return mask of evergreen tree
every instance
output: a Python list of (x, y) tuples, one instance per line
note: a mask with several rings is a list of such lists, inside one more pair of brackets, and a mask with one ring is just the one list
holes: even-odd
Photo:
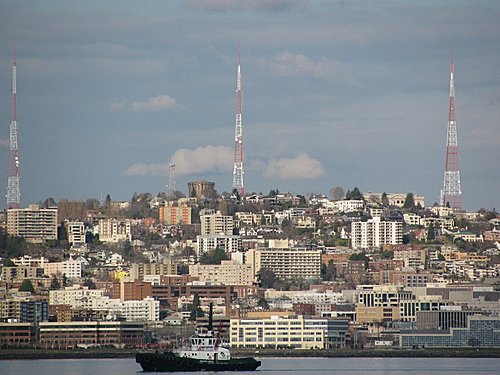
[(54, 274), (51, 280), (50, 289), (51, 290), (59, 290), (61, 286), (59, 281), (56, 275)]
[(413, 209), (415, 206), (414, 196), (413, 193), (408, 193), (405, 199), (405, 201), (403, 205), (403, 208), (408, 209)]
[(427, 241), (431, 241), (435, 240), (435, 228), (433, 224), (434, 223), (430, 223), (430, 224), (427, 230)]
[(19, 289), (19, 291), (33, 293), (35, 290), (33, 285), (30, 279), (24, 279)]
[(200, 300), (199, 296), (196, 292), (193, 299), (193, 302), (189, 319), (191, 321), (196, 321), (197, 316), (198, 317), (203, 317), (204, 315), (203, 311), (201, 308)]
[(384, 192), (381, 197), (381, 202), (384, 207), (388, 207), (389, 206), (389, 202), (387, 194)]

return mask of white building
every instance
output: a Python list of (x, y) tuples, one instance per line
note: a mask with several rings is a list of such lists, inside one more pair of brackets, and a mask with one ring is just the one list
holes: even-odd
[(104, 296), (105, 291), (100, 289), (90, 289), (86, 286), (75, 285), (59, 290), (49, 290), (49, 305), (68, 305), (74, 308), (80, 306), (82, 299), (95, 298)]
[(65, 223), (66, 225), (68, 237), (68, 241), (71, 245), (75, 246), (79, 246), (83, 244), (85, 244), (85, 230), (84, 223), (80, 221), (68, 221)]
[(351, 245), (353, 249), (362, 250), (369, 250), (380, 247), (385, 244), (402, 244), (403, 230), (402, 222), (392, 221), (383, 221), (378, 218), (374, 218), (366, 221), (360, 221), (351, 223)]
[(267, 269), (273, 271), (277, 277), (285, 279), (299, 278), (308, 279), (318, 279), (321, 275), (321, 250), (310, 250), (298, 248), (288, 248), (286, 249), (252, 249), (247, 251), (247, 263), (251, 265), (255, 276), (259, 273), (261, 269)]
[(226, 235), (228, 236), (233, 235), (233, 216), (225, 216), (220, 213), (220, 210), (215, 213), (206, 215), (200, 215), (201, 229), (201, 235)]
[(334, 201), (333, 203), (333, 207), (337, 209), (340, 212), (352, 212), (362, 210), (364, 206), (364, 201), (362, 200), (340, 200), (338, 201)]
[(348, 320), (333, 320), (325, 318), (306, 318), (303, 316), (299, 315), (297, 316), (272, 316), (268, 318), (257, 319), (259, 318), (233, 319), (230, 320), (230, 346), (240, 348), (270, 348), (323, 349), (340, 346), (345, 346), (348, 324)]
[(67, 278), (70, 279), (80, 278), (82, 275), (82, 270), (83, 260), (76, 258), (78, 259), (69, 258), (68, 260), (61, 262), (52, 262), (43, 264), (44, 273), (50, 277), (54, 275), (66, 275)]
[(189, 266), (189, 274), (194, 277), (199, 277), (199, 280), (216, 285), (252, 285), (254, 282), (254, 277), (251, 265), (247, 264), (241, 264), (235, 261), (231, 261), (222, 261), (220, 265), (207, 265), (197, 264)]
[(223, 249), (226, 253), (230, 253), (235, 252), (240, 250), (242, 246), (242, 240), (240, 236), (234, 235), (197, 235), (197, 244), (198, 256), (201, 256), (201, 254), (215, 250), (217, 248)]
[(99, 240), (103, 242), (110, 242), (115, 243), (128, 241), (130, 242), (132, 241), (131, 230), (131, 223), (129, 220), (107, 219), (100, 219), (99, 222), (99, 226), (98, 230), (99, 236)]

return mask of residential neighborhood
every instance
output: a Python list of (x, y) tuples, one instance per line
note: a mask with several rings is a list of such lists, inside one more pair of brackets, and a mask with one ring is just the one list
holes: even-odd
[(0, 346), (57, 349), (111, 346), (121, 348), (166, 347), (186, 338), (195, 327), (206, 324), (209, 304), (213, 304), (215, 321), (226, 340), (233, 348), (306, 349), (335, 350), (345, 348), (500, 347), (500, 217), (495, 211), (481, 210), (473, 212), (426, 202), (423, 196), (409, 192), (386, 193), (362, 192), (356, 187), (333, 198), (322, 194), (301, 195), (272, 189), (268, 195), (254, 192), (240, 198), (237, 192), (217, 194), (214, 183), (196, 181), (189, 184), (187, 196), (177, 190), (174, 197), (164, 194), (134, 193), (130, 201), (96, 200), (76, 201), (48, 199), (24, 208), (11, 208), (4, 212), (1, 229)]

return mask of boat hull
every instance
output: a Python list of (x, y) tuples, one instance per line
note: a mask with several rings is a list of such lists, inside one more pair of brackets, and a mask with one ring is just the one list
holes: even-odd
[(239, 358), (235, 358), (228, 360), (221, 360), (217, 361), (209, 360), (202, 360), (189, 358), (179, 357), (171, 352), (162, 352), (148, 353), (136, 353), (136, 362), (140, 364), (144, 372), (168, 372), (191, 371), (255, 371), (262, 363), (251, 357)]

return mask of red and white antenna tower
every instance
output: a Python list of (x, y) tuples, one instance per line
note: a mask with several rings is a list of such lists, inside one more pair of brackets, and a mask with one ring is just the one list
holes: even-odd
[(9, 170), (7, 192), (6, 196), (7, 200), (7, 208), (20, 208), (20, 195), (19, 172), (19, 161), (18, 138), (17, 107), (16, 94), (16, 51), (15, 42), (14, 40), (13, 53), (12, 78), (12, 120), (10, 126), (10, 147)]
[(443, 206), (448, 205), (453, 208), (462, 208), (462, 195), (460, 177), (459, 152), (455, 110), (455, 97), (454, 74), (454, 69), (453, 52), (452, 52), (450, 68), (450, 88), (449, 111), (449, 115), (447, 131), (447, 137), (445, 163), (444, 179), (443, 186), (440, 197), (440, 204)]
[(237, 83), (236, 88), (236, 110), (235, 133), (234, 156), (233, 181), (232, 188), (236, 190), (242, 199), (244, 196), (244, 182), (243, 177), (244, 173), (243, 166), (243, 136), (242, 113), (242, 91), (241, 76), (240, 55), (240, 51), (238, 47)]

